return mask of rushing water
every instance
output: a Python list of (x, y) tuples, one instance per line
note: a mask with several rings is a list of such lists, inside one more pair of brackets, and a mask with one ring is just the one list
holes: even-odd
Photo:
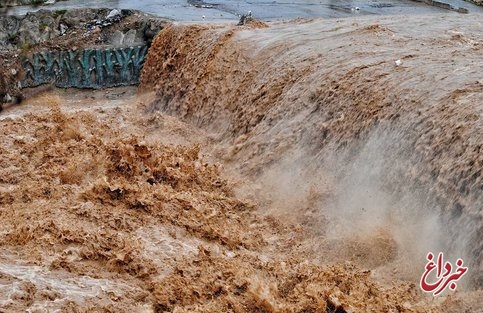
[[(252, 312), (263, 305), (267, 312), (323, 311), (383, 312), (399, 312), (402, 305), (413, 312), (481, 312), (483, 301), (482, 235), (483, 135), (482, 107), (483, 101), (481, 15), (449, 13), (419, 16), (364, 17), (269, 24), (253, 21), (244, 27), (229, 25), (175, 25), (167, 27), (153, 42), (143, 73), (143, 90), (156, 90), (156, 96), (118, 90), (80, 93), (73, 90), (59, 90), (2, 111), (0, 157), (0, 213), (3, 225), (0, 232), (0, 311), (11, 312), (46, 309), (70, 311), (161, 312), (225, 312), (228, 305), (239, 306), (238, 312)], [(458, 283), (458, 292), (441, 301), (416, 293), (429, 252), (444, 251), (449, 260), (462, 257), (472, 273)], [(389, 289), (373, 283), (374, 277), (395, 283)], [(479, 291), (464, 292), (472, 279)], [(233, 190), (229, 170), (235, 173)], [(213, 158), (218, 164), (205, 163)]]
[[(390, 17), (342, 19), (332, 23), (322, 20), (240, 31), (181, 26), (164, 30), (151, 47), (144, 69), (144, 85), (157, 84), (159, 99), (154, 106), (222, 135), (234, 147), (227, 156), (241, 171), (256, 177), (271, 167), (279, 167), (264, 186), (272, 185), (278, 199), (277, 206), (290, 213), (308, 205), (298, 200), (311, 197), (311, 191), (317, 192), (330, 175), (336, 181), (327, 183), (336, 189), (334, 199), (314, 205), (333, 224), (337, 236), (350, 234), (352, 238), (376, 229), (388, 229), (404, 255), (413, 262), (423, 261), (428, 251), (447, 251), (451, 257), (462, 257), (471, 262), (474, 278), (483, 279), (481, 264), (483, 243), (481, 210), (483, 181), (481, 170), (481, 117), (482, 86), (481, 39), (474, 25), (481, 24), (481, 14), (456, 15), (444, 14), (434, 16)], [(414, 274), (415, 264), (408, 270)]]

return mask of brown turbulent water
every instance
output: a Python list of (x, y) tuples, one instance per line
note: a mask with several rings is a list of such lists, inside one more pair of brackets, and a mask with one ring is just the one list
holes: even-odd
[[(422, 241), (440, 241), (441, 246), (474, 261), (474, 273), (478, 273), (483, 250), (482, 221), (483, 186), (480, 119), (483, 85), (481, 54), (483, 47), (476, 25), (482, 26), (481, 15), (458, 18), (442, 15), (422, 19), (417, 17), (322, 21), (281, 24), (269, 28), (237, 30), (231, 28), (191, 26), (172, 27), (160, 35), (150, 53), (144, 75), (144, 85), (155, 85), (159, 99), (152, 104), (158, 108), (219, 134), (221, 139), (229, 144), (229, 150), (221, 156), (242, 172), (257, 177), (267, 172), (267, 168), (285, 166), (282, 171), (293, 186), (284, 186), (294, 193), (300, 192), (300, 179), (304, 184), (321, 183), (329, 174), (336, 177), (339, 190), (334, 209), (359, 219), (360, 210), (365, 204), (379, 208), (364, 208), (369, 220), (389, 213), (402, 228), (411, 228)], [(444, 212), (440, 225), (436, 225), (432, 215)], [(449, 232), (443, 234), (443, 224)], [(395, 60), (403, 63), (397, 67)]]
[[(483, 98), (481, 15), (437, 15), (429, 17), (368, 17), (356, 19), (300, 21), (273, 24), (253, 23), (243, 28), (224, 25), (178, 25), (167, 28), (155, 40), (144, 69), (141, 89), (147, 93), (136, 95), (133, 90), (94, 92), (52, 91), (36, 97), (22, 106), (6, 108), (0, 117), (1, 128), (0, 163), (0, 214), (3, 224), (0, 235), (0, 311), (135, 312), (477, 312), (483, 311), (481, 236), (481, 137), (480, 108)], [(422, 293), (418, 285), (429, 252), (444, 251), (450, 262), (461, 256), (472, 273), (458, 282), (458, 290), (436, 298)]]

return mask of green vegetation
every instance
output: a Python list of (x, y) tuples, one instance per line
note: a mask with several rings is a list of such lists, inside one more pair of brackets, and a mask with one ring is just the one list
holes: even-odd
[(26, 54), (30, 51), (31, 47), (31, 44), (29, 42), (25, 41), (23, 41), (20, 45), (20, 49), (22, 54)]
[(8, 33), (7, 36), (7, 42), (11, 44), (16, 45), (18, 42), (19, 38), (19, 34), (16, 32), (14, 33)]
[(48, 27), (48, 24), (47, 24), (43, 22), (42, 21), (39, 25), (39, 31), (41, 32), (45, 31)]
[(31, 0), (31, 4), (34, 5), (41, 5), (46, 1), (44, 0)]
[(60, 9), (62, 10), (55, 10), (53, 14), (54, 18), (58, 18), (56, 17), (61, 16), (63, 15), (68, 11), (64, 9)]

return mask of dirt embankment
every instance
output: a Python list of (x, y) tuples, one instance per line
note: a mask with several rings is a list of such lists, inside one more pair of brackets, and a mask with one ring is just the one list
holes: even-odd
[[(71, 10), (58, 10), (54, 11), (44, 10), (29, 13), (24, 16), (8, 15), (0, 16), (0, 48), (4, 49), (15, 50), (24, 54), (40, 50), (71, 50), (81, 49), (92, 46), (94, 47), (132, 45), (151, 41), (154, 36), (168, 23), (167, 19), (152, 16), (135, 10), (89, 9), (73, 9)], [(119, 40), (125, 37), (125, 43)]]

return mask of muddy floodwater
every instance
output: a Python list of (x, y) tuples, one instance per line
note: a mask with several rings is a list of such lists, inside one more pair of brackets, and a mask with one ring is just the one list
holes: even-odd
[[(435, 312), (483, 312), (483, 153), (483, 14), (460, 14), (402, 1), (377, 2), (362, 6), (360, 16), (344, 10), (358, 2), (338, 2), (331, 9), (329, 1), (320, 3), (302, 2), (283, 13), (290, 17), (300, 14), (337, 16), (337, 19), (302, 19), (268, 22), (252, 20), (242, 27), (231, 23), (177, 23), (166, 26), (152, 42), (142, 73), (140, 86), (101, 90), (45, 89), (30, 90), (27, 99), (19, 105), (6, 105), (0, 115), (0, 312)], [(459, 257), (470, 271), (457, 282), (456, 291), (447, 290), (435, 298), (418, 287), (430, 253), (442, 252), (453, 265)], [(220, 1), (218, 7), (202, 9), (219, 14), (234, 14), (236, 3)], [(399, 15), (375, 15), (393, 10), (431, 14)], [(254, 1), (253, 13), (267, 4)], [(279, 12), (272, 11), (263, 18), (278, 18)], [(318, 4), (326, 13), (314, 13)]]

